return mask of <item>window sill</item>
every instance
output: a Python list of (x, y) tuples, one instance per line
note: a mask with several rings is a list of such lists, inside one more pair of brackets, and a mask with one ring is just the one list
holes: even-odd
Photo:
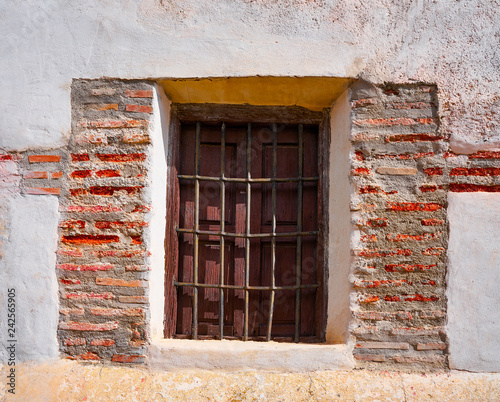
[(352, 347), (345, 344), (330, 345), (326, 344), (295, 344), (271, 342), (253, 342), (206, 340), (202, 341), (167, 339), (152, 340), (148, 353), (148, 365), (152, 367), (167, 370), (191, 369), (230, 370), (245, 371), (249, 370), (295, 372), (301, 372), (321, 370), (347, 370), (354, 368), (354, 361), (352, 355)]

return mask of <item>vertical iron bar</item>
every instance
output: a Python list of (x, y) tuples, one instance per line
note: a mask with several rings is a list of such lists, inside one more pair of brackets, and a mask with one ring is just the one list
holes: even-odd
[[(250, 239), (248, 236), (245, 240), (245, 286), (244, 309), (244, 334), (243, 339), (244, 341), (248, 340), (248, 330), (249, 308), (249, 292), (248, 288), (249, 284), (250, 251)], [(247, 180), (251, 178), (251, 129), (251, 123), (248, 123), (247, 131), (246, 156), (246, 172)], [(251, 183), (247, 181), (246, 192), (246, 235), (250, 235), (250, 223), (251, 201)]]
[[(266, 340), (271, 341), (271, 334), (273, 317), (275, 296), (275, 282), (276, 254), (276, 238), (274, 235), (271, 239), (271, 285), (272, 289), (270, 295), (269, 317)], [(273, 134), (272, 165), (272, 177), (276, 179), (277, 173), (277, 126), (274, 122), (272, 126)], [(276, 182), (272, 181), (272, 235), (276, 234)]]
[[(225, 153), (226, 127), (225, 123), (222, 123), (221, 132), (221, 178), (225, 179)], [(225, 181), (221, 180), (221, 196), (220, 229), (221, 233), (225, 231)], [(224, 319), (224, 289), (221, 287), (219, 291), (220, 302), (219, 323), (220, 339), (223, 339)], [(225, 237), (221, 235), (220, 240), (220, 286), (224, 285), (224, 266), (225, 262), (224, 259)]]
[[(194, 227), (195, 231), (194, 236), (194, 247), (193, 270), (193, 281), (195, 285), (193, 291), (193, 337), (196, 341), (198, 337), (198, 287), (196, 286), (198, 283), (198, 267), (199, 245), (199, 236), (197, 232), (199, 229), (199, 194), (200, 190), (199, 187), (200, 183), (198, 178), (196, 178), (195, 183), (194, 217)], [(198, 176), (200, 172), (200, 152), (201, 122), (196, 122), (196, 136), (195, 143), (196, 141), (195, 156), (195, 174)]]
[[(296, 286), (299, 286), (296, 290), (295, 315), (295, 342), (299, 342), (300, 336), (301, 306), (301, 288), (300, 290), (302, 275), (302, 236), (299, 234), (297, 238), (296, 263)], [(303, 200), (303, 183), (302, 179), (303, 175), (303, 125), (299, 123), (298, 130), (298, 176), (300, 180), (298, 182), (297, 215), (297, 232), (302, 232), (302, 222)]]

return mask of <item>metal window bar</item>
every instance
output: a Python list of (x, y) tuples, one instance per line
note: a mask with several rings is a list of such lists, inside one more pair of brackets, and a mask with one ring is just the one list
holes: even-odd
[[(198, 288), (212, 288), (219, 289), (220, 295), (219, 337), (223, 340), (224, 324), (224, 289), (243, 290), (245, 294), (243, 340), (248, 340), (249, 300), (249, 290), (270, 291), (269, 319), (267, 327), (266, 340), (270, 342), (274, 310), (275, 292), (282, 290), (295, 290), (296, 294), (295, 313), (295, 327), (294, 342), (299, 342), (300, 338), (301, 303), (301, 289), (318, 288), (319, 284), (302, 285), (302, 237), (307, 236), (317, 236), (320, 231), (302, 231), (303, 197), (303, 182), (318, 181), (319, 177), (303, 177), (303, 124), (298, 124), (298, 177), (292, 178), (277, 178), (277, 124), (272, 125), (273, 134), (272, 155), (272, 177), (251, 179), (251, 147), (252, 125), (248, 122), (246, 145), (246, 178), (225, 178), (225, 155), (226, 125), (222, 122), (221, 131), (221, 177), (200, 176), (201, 122), (196, 122), (195, 175), (177, 175), (179, 179), (195, 180), (194, 219), (194, 229), (178, 228), (177, 233), (189, 233), (194, 235), (194, 241), (193, 282), (182, 282), (174, 281), (175, 286), (193, 287), (193, 314), (192, 333), (193, 339), (198, 339)], [(199, 230), (199, 203), (200, 181), (217, 181), (221, 183), (221, 202), (220, 231)], [(245, 234), (225, 232), (225, 182), (245, 183), (247, 191), (246, 198), (246, 225)], [(251, 212), (251, 183), (269, 183), (272, 187), (272, 225), (270, 233), (259, 233), (251, 234), (250, 218)], [(278, 182), (298, 182), (297, 201), (297, 232), (277, 232), (276, 199)], [(250, 286), (249, 280), (250, 264), (250, 242), (251, 238), (271, 238), (271, 286)], [(219, 284), (207, 284), (199, 283), (199, 235), (220, 236), (220, 279)], [(296, 264), (296, 284), (292, 286), (276, 286), (276, 237), (297, 237)], [(245, 238), (245, 282), (244, 286), (224, 284), (224, 256), (225, 237), (240, 238)]]
[(246, 186), (246, 226), (245, 235), (247, 236), (245, 239), (245, 266), (244, 270), (245, 278), (244, 313), (244, 331), (243, 340), (247, 342), (248, 338), (249, 305), (249, 288), (250, 254), (250, 234), (251, 228), (250, 224), (251, 206), (251, 138), (252, 128), (251, 123), (248, 123), (247, 129), (246, 150), (246, 177), (247, 181)]
[[(194, 231), (193, 274), (193, 280), (195, 285), (193, 289), (193, 328), (192, 333), (195, 340), (198, 338), (198, 286), (198, 282), (199, 236), (198, 232), (199, 228), (199, 199), (200, 187), (199, 189), (200, 182), (196, 178), (195, 183), (194, 217)], [(196, 175), (200, 175), (200, 153), (201, 131), (201, 122), (196, 122), (195, 157), (195, 171)]]
[[(271, 340), (272, 325), (274, 310), (276, 280), (275, 276), (276, 264), (276, 196), (276, 181), (272, 181), (272, 226), (271, 231), (273, 235), (271, 238), (271, 284), (270, 297), (269, 314), (267, 331), (266, 340), (269, 341)], [(272, 160), (272, 177), (274, 180), (277, 176), (277, 126), (275, 123), (272, 125), (273, 137)]]
[[(297, 236), (296, 263), (296, 285), (299, 286), (296, 290), (295, 321), (295, 337), (294, 341), (298, 343), (300, 338), (301, 310), (301, 288), (300, 288), (302, 276), (302, 236)], [(302, 232), (302, 222), (303, 196), (303, 182), (300, 180), (298, 181), (297, 202), (297, 232)], [(299, 123), (298, 130), (298, 172), (299, 180), (303, 175), (303, 125)]]
[[(220, 288), (219, 295), (220, 299), (219, 318), (219, 325), (220, 339), (223, 339), (224, 335), (224, 261), (225, 236), (220, 236)], [(225, 178), (225, 150), (226, 146), (225, 142), (226, 132), (226, 127), (225, 123), (222, 123), (221, 132), (221, 179)], [(221, 196), (220, 219), (220, 230), (223, 234), (225, 230), (225, 181), (221, 180)]]

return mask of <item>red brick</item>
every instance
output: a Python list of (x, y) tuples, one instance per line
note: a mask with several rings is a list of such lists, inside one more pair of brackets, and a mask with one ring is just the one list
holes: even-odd
[(83, 178), (90, 177), (92, 174), (91, 170), (75, 170), (77, 171), (73, 171), (70, 175), (71, 178)]
[(377, 238), (376, 235), (364, 235), (360, 237), (361, 242), (369, 243), (377, 242)]
[(134, 133), (136, 132), (128, 132), (123, 135), (122, 141), (127, 144), (146, 144), (150, 143), (150, 138), (148, 134), (144, 132)]
[(352, 123), (357, 126), (407, 126), (421, 124), (431, 124), (435, 123), (435, 119), (431, 118), (419, 118), (415, 119), (402, 117), (400, 118), (390, 118), (368, 119), (356, 120)]
[(429, 281), (423, 281), (422, 280), (421, 285), (436, 286), (436, 282), (432, 280), (427, 280)]
[(416, 235), (400, 234), (396, 234), (390, 233), (386, 235), (387, 240), (396, 242), (403, 241), (426, 241), (438, 239), (442, 236), (442, 232), (437, 232), (435, 233), (427, 233)]
[(106, 271), (114, 268), (114, 265), (108, 264), (91, 264), (87, 265), (67, 264), (58, 264), (57, 267), (59, 269), (69, 271), (94, 271), (92, 272), (101, 271)]
[(398, 302), (400, 301), (400, 297), (396, 296), (390, 296), (386, 295), (384, 298), (385, 301), (392, 302)]
[(434, 343), (418, 343), (416, 348), (418, 351), (427, 350), (445, 350), (447, 347), (446, 343), (440, 342), (436, 342)]
[(91, 345), (94, 346), (111, 346), (115, 344), (115, 340), (111, 339), (95, 339), (91, 341)]
[(431, 108), (433, 105), (429, 103), (421, 102), (392, 102), (387, 105), (388, 108), (397, 109), (424, 109)]
[(359, 161), (361, 161), (365, 160), (363, 153), (360, 151), (355, 151), (355, 159)]
[(95, 110), (100, 111), (113, 110), (117, 111), (118, 109), (118, 104), (116, 103), (112, 103), (114, 104), (99, 104), (91, 105), (90, 107)]
[(496, 176), (500, 175), (500, 168), (492, 167), (487, 167), (481, 168), (477, 167), (469, 168), (458, 167), (450, 170), (450, 176)]
[(351, 173), (353, 175), (367, 175), (371, 174), (371, 173), (370, 169), (362, 167), (352, 170)]
[(59, 172), (52, 172), (51, 177), (53, 179), (59, 179), (63, 177), (63, 172), (61, 171), (57, 171)]
[(142, 256), (150, 254), (144, 250), (91, 250), (92, 254), (96, 257), (101, 258), (107, 257), (126, 258), (132, 258)]
[(405, 342), (361, 342), (356, 344), (356, 348), (363, 349), (385, 349), (404, 350), (408, 350), (409, 348), (409, 344)]
[(141, 245), (143, 242), (142, 236), (140, 235), (131, 235), (132, 243), (133, 244)]
[(79, 205), (71, 205), (73, 206), (68, 206), (66, 209), (67, 212), (73, 212), (88, 213), (86, 212), (95, 213), (120, 212), (124, 210), (120, 207), (119, 207), (111, 205), (106, 206), (100, 205), (89, 205), (85, 206)]
[(443, 158), (458, 157), (459, 155), (453, 152), (448, 152), (448, 151), (443, 154)]
[(384, 362), (386, 361), (386, 357), (385, 355), (367, 354), (354, 354), (355, 359), (362, 361)]
[(141, 105), (131, 104), (127, 104), (126, 107), (126, 112), (131, 112), (148, 113), (152, 113), (153, 109), (151, 106)]
[(92, 308), (90, 311), (91, 314), (98, 316), (137, 316), (144, 317), (144, 309), (140, 308), (120, 309), (110, 308)]
[(86, 190), (82, 188), (78, 188), (74, 189), (69, 189), (70, 193), (71, 196), (75, 196), (75, 197), (88, 194), (87, 190)]
[(469, 159), (500, 159), (500, 151), (479, 151), (479, 152), (469, 155)]
[(130, 229), (140, 227), (148, 226), (148, 222), (136, 221), (128, 221), (130, 222), (122, 221), (99, 221), (95, 222), (95, 227), (99, 229), (110, 229), (125, 228)]
[(379, 301), (379, 296), (373, 295), (362, 295), (359, 300), (360, 303), (375, 303)]
[(112, 299), (115, 297), (112, 293), (108, 292), (102, 293), (86, 292), (88, 293), (82, 292), (77, 292), (75, 293), (66, 293), (65, 297), (68, 299), (79, 300), (86, 300), (97, 299), (95, 300), (104, 299)]
[(446, 251), (443, 247), (431, 247), (422, 251), (422, 254), (425, 255), (429, 255), (438, 256), (442, 254)]
[(79, 249), (59, 249), (57, 252), (57, 254), (65, 256), (80, 257), (84, 256), (83, 255), (83, 251)]
[(379, 194), (377, 193), (389, 195), (398, 193), (396, 192), (398, 191), (394, 190), (389, 192), (387, 192), (383, 190), (378, 186), (367, 186), (359, 188), (359, 192), (361, 194)]
[(70, 229), (84, 229), (86, 224), (86, 222), (82, 220), (67, 220), (59, 223), (59, 228)]
[(143, 128), (147, 128), (149, 122), (145, 120), (104, 120), (102, 121), (92, 121), (80, 122), (79, 125), (84, 128), (91, 129), (111, 129), (132, 128), (140, 127)]
[(409, 249), (382, 250), (377, 249), (369, 250), (371, 249), (366, 249), (364, 250), (358, 250), (356, 251), (356, 255), (367, 258), (382, 257), (401, 255), (408, 256), (412, 255), (412, 251)]
[(32, 172), (28, 172), (24, 173), (23, 177), (26, 179), (48, 179), (48, 172), (40, 171), (30, 171)]
[(59, 313), (66, 316), (71, 315), (84, 315), (85, 312), (83, 308), (61, 308), (59, 312), (61, 312)]
[(429, 212), (433, 212), (438, 210), (444, 208), (443, 205), (436, 203), (425, 203), (403, 202), (387, 202), (387, 210), (406, 212), (421, 211)]
[(126, 363), (142, 363), (146, 360), (145, 359), (146, 356), (142, 355), (119, 355), (117, 354), (113, 355), (112, 360), (113, 362)]
[(444, 330), (443, 327), (405, 327), (401, 328), (394, 328), (390, 331), (392, 335), (401, 335), (422, 336), (429, 336), (438, 335)]
[(153, 96), (153, 91), (151, 90), (128, 90), (126, 91), (126, 95), (127, 97), (138, 98), (152, 98)]
[(109, 286), (132, 287), (142, 287), (146, 286), (147, 282), (142, 280), (135, 280), (127, 281), (122, 279), (110, 278), (98, 278), (100, 277), (96, 278), (96, 284), (98, 285)]
[(99, 323), (79, 322), (69, 321), (71, 322), (60, 322), (59, 328), (63, 330), (84, 331), (111, 331), (117, 329), (119, 325), (118, 321), (112, 321), (103, 323)]
[(88, 154), (86, 153), (78, 154), (74, 154), (72, 153), (71, 155), (73, 163), (74, 162), (78, 162), (89, 161), (90, 159)]
[(378, 158), (386, 158), (402, 160), (408, 160), (417, 159), (425, 157), (431, 157), (435, 155), (434, 152), (428, 152), (424, 153), (404, 154), (395, 154), (397, 155), (389, 154), (379, 154), (374, 157)]
[(115, 170), (98, 170), (100, 171), (96, 171), (96, 176), (100, 178), (105, 177), (120, 177), (121, 175), (119, 171)]
[(62, 156), (58, 155), (30, 155), (28, 158), (30, 163), (35, 163), (54, 162), (60, 162)]
[(61, 241), (65, 243), (80, 244), (103, 244), (108, 243), (119, 242), (119, 236), (115, 235), (74, 235), (70, 236), (62, 236)]
[(388, 225), (387, 218), (376, 218), (369, 220), (366, 222), (367, 226), (374, 227), (385, 227)]
[(353, 108), (364, 107), (375, 104), (375, 100), (371, 99), (358, 99), (360, 100), (355, 100), (351, 101), (351, 107)]
[(97, 158), (98, 158), (103, 161), (108, 162), (125, 162), (140, 161), (144, 161), (146, 158), (146, 154), (142, 153), (133, 153), (129, 154), (96, 154)]
[(131, 303), (144, 304), (148, 302), (148, 301), (147, 297), (143, 296), (119, 296), (119, 298), (118, 298), (120, 303)]
[(6, 154), (0, 154), (0, 161), (9, 161), (13, 160), (13, 159), (12, 155)]
[(96, 354), (91, 352), (86, 352), (86, 353), (76, 356), (77, 357), (72, 356), (68, 356), (67, 358), (73, 360), (93, 360), (97, 361), (102, 359)]
[(83, 338), (66, 338), (64, 341), (64, 345), (67, 346), (79, 346), (84, 345), (86, 344), (86, 340)]
[(126, 266), (125, 268), (125, 271), (134, 272), (145, 272), (150, 271), (150, 270), (149, 266), (143, 265), (134, 265), (130, 266)]
[(442, 225), (444, 224), (444, 220), (438, 219), (423, 219), (422, 218), (421, 223), (423, 226), (437, 226)]
[(419, 189), (422, 192), (434, 192), (439, 188), (435, 185), (422, 185), (424, 186), (420, 186)]
[(129, 195), (134, 194), (140, 191), (144, 186), (93, 186), (88, 190), (92, 195), (105, 196), (113, 196), (115, 192), (125, 191)]
[(24, 190), (26, 194), (37, 195), (60, 195), (60, 188), (50, 188), (32, 187), (28, 187)]
[(403, 300), (409, 302), (415, 302), (413, 301), (424, 302), (437, 301), (440, 299), (439, 297), (434, 295), (427, 297), (420, 294), (417, 294), (413, 295), (406, 295), (402, 296)]
[(444, 137), (431, 134), (403, 134), (391, 135), (385, 138), (386, 142), (415, 142), (434, 141), (438, 141), (444, 139)]
[(436, 267), (438, 265), (434, 264), (430, 265), (412, 264), (386, 264), (384, 269), (388, 272), (423, 272), (431, 269)]
[(81, 284), (81, 281), (77, 279), (67, 278), (60, 278), (60, 282), (66, 285), (76, 285)]
[(355, 281), (353, 282), (353, 286), (359, 288), (367, 288), (390, 287), (396, 287), (409, 283), (408, 281), (404, 279), (399, 279), (401, 280), (365, 280)]
[(500, 185), (487, 186), (487, 185), (468, 184), (464, 183), (451, 183), (449, 187), (450, 191), (453, 192), (500, 192)]
[(432, 167), (430, 168), (426, 168), (423, 170), (425, 174), (429, 176), (438, 175), (443, 175), (443, 168), (441, 167)]

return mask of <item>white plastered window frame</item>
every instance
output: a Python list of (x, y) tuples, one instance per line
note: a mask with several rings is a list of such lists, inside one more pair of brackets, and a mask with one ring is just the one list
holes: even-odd
[(153, 96), (153, 114), (150, 130), (152, 149), (149, 163), (149, 193), (152, 209), (148, 220), (150, 224), (146, 240), (150, 253), (149, 306), (150, 342), (147, 353), (149, 366), (167, 369), (194, 369), (300, 371), (347, 369), (354, 367), (352, 352), (353, 346), (348, 330), (350, 318), (349, 299), (350, 290), (349, 273), (351, 262), (350, 250), (351, 222), (349, 207), (350, 194), (349, 171), (350, 132), (351, 128), (350, 117), (349, 89), (345, 89), (333, 102), (325, 106), (330, 107), (330, 140), (328, 207), (329, 216), (327, 254), (327, 294), (326, 343), (312, 344), (218, 340), (185, 340), (164, 338), (165, 264), (165, 243), (167, 183), (169, 154), (169, 133), (172, 102), (162, 86), (156, 83)]

